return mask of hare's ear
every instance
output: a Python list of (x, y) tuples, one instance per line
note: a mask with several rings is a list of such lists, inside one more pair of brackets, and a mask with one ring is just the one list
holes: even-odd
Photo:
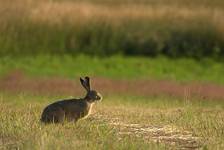
[(87, 76), (86, 75), (85, 80), (87, 85), (90, 91), (91, 88), (90, 83), (90, 78)]
[(86, 80), (85, 80), (80, 77), (80, 81), (83, 87), (88, 91), (90, 91), (89, 85), (87, 84)]

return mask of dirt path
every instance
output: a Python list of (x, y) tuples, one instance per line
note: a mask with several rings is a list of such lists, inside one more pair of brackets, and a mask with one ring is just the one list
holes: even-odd
[(168, 126), (156, 126), (141, 124), (131, 124), (125, 123), (118, 118), (115, 118), (107, 117), (104, 115), (94, 115), (93, 117), (95, 121), (103, 122), (106, 123), (111, 126), (115, 129), (117, 130), (118, 137), (122, 140), (123, 137), (128, 135), (129, 136), (134, 136), (138, 138), (141, 138), (147, 142), (166, 143), (164, 144), (169, 145), (170, 148), (175, 149), (197, 149), (201, 147), (202, 146), (201, 142), (202, 138), (193, 135), (191, 132), (187, 131), (183, 131), (174, 126), (166, 125)]
[[(194, 83), (180, 83), (169, 81), (160, 81), (140, 80), (136, 81), (120, 80), (115, 80), (102, 78), (92, 77), (93, 83), (93, 87), (105, 95), (114, 93), (119, 94), (130, 94), (144, 96), (149, 96), (164, 95), (180, 97), (196, 97), (214, 99), (224, 99), (224, 86), (220, 86), (212, 84)], [(19, 71), (14, 71), (9, 74), (5, 76), (0, 79), (0, 91), (23, 92), (30, 92), (36, 94), (45, 94), (49, 95), (53, 94), (60, 95), (78, 95), (84, 92), (80, 85), (79, 80), (71, 80), (63, 78), (54, 77), (44, 78), (30, 78), (25, 75)]]

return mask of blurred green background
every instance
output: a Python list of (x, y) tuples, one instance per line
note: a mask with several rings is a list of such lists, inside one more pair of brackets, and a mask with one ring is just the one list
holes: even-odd
[(206, 57), (221, 60), (224, 56), (224, 10), (223, 12), (224, 5), (223, 1), (219, 0), (212, 1), (206, 0), (201, 1), (197, 0), (170, 0), (172, 1), (162, 0), (157, 1), (151, 0), (117, 0), (113, 1), (109, 0), (87, 0), (83, 1), (75, 0), (25, 0), (5, 1), (1, 0), (0, 21), (0, 55), (17, 55), (54, 54), (58, 55), (65, 54), (73, 55), (84, 54), (99, 56), (110, 56), (114, 55), (155, 57), (161, 55), (173, 58), (188, 57), (198, 59)]
[(103, 0), (40, 0), (36, 1), (32, 0), (20, 0), (8, 1), (0, 0), (0, 74), (3, 75), (14, 69), (19, 69), (33, 76), (59, 76), (74, 77), (87, 74), (93, 76), (99, 76), (112, 78), (131, 79), (149, 79), (185, 81), (197, 81), (212, 82), (223, 84), (224, 80), (222, 76), (224, 69), (223, 59), (224, 55), (224, 2), (220, 0), (208, 1), (210, 0), (168, 0)]

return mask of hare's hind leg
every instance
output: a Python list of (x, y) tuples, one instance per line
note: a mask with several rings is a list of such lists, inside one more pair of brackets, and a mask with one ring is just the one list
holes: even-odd
[(55, 110), (53, 110), (48, 112), (44, 114), (43, 115), (41, 119), (42, 122), (47, 123), (60, 123), (64, 121), (65, 119), (65, 114), (63, 110), (59, 109)]

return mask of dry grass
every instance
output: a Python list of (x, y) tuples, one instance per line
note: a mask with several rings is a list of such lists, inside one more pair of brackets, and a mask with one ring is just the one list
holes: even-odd
[(218, 6), (212, 7), (201, 5), (188, 5), (175, 3), (167, 4), (166, 2), (158, 5), (150, 4), (151, 3), (145, 4), (140, 2), (139, 4), (129, 2), (123, 4), (117, 5), (105, 5), (102, 3), (96, 3), (88, 1), (32, 1), (25, 0), (21, 1), (16, 1), (13, 3), (2, 1), (0, 1), (1, 5), (1, 16), (5, 17), (11, 14), (15, 15), (14, 17), (24, 18), (28, 18), (32, 21), (37, 22), (41, 22), (53, 24), (63, 24), (64, 21), (67, 21), (73, 24), (76, 24), (81, 22), (84, 23), (88, 21), (100, 20), (108, 22), (111, 24), (120, 24), (127, 20), (139, 20), (143, 19), (152, 20), (159, 20), (166, 21), (179, 22), (199, 20), (204, 20), (205, 22), (212, 23), (215, 27), (216, 25), (218, 30), (223, 30), (224, 21), (224, 14), (223, 7)]
[(137, 19), (141, 18), (154, 19), (163, 19), (167, 18), (176, 19), (187, 19), (197, 17), (207, 17), (213, 20), (220, 20), (223, 16), (223, 10), (220, 8), (208, 8), (197, 6), (193, 7), (177, 6), (173, 5), (173, 6), (162, 5), (158, 6), (146, 5), (135, 5), (131, 4), (127, 5), (112, 6), (108, 6), (96, 4), (79, 2), (65, 2), (61, 3), (57, 2), (41, 2), (36, 8), (32, 10), (31, 18), (36, 16), (38, 18), (49, 17), (50, 22), (57, 18), (62, 18), (77, 17), (78, 19), (82, 18), (93, 19), (92, 17), (97, 17), (103, 19), (107, 18), (110, 19), (121, 19), (130, 18)]
[[(194, 103), (183, 103), (178, 106), (173, 99), (169, 102), (162, 99), (144, 98), (146, 99), (130, 97), (128, 98), (118, 97), (106, 97), (102, 103), (95, 105), (93, 113), (88, 119), (79, 121), (77, 124), (67, 123), (60, 125), (50, 125), (46, 126), (39, 123), (39, 117), (44, 106), (50, 102), (48, 101), (56, 99), (52, 97), (39, 97), (24, 94), (14, 95), (9, 95), (1, 94), (0, 117), (1, 124), (0, 125), (0, 147), (10, 149), (10, 148), (33, 149), (71, 149), (83, 147), (81, 149), (137, 149), (140, 145), (142, 149), (187, 148), (195, 149), (199, 147), (211, 149), (222, 149), (224, 146), (223, 141), (224, 133), (223, 123), (224, 119), (223, 116), (224, 110), (218, 107), (208, 106), (205, 107)], [(152, 101), (158, 101), (158, 107), (151, 103), (144, 104), (145, 100)], [(164, 103), (161, 106), (159, 103)]]

